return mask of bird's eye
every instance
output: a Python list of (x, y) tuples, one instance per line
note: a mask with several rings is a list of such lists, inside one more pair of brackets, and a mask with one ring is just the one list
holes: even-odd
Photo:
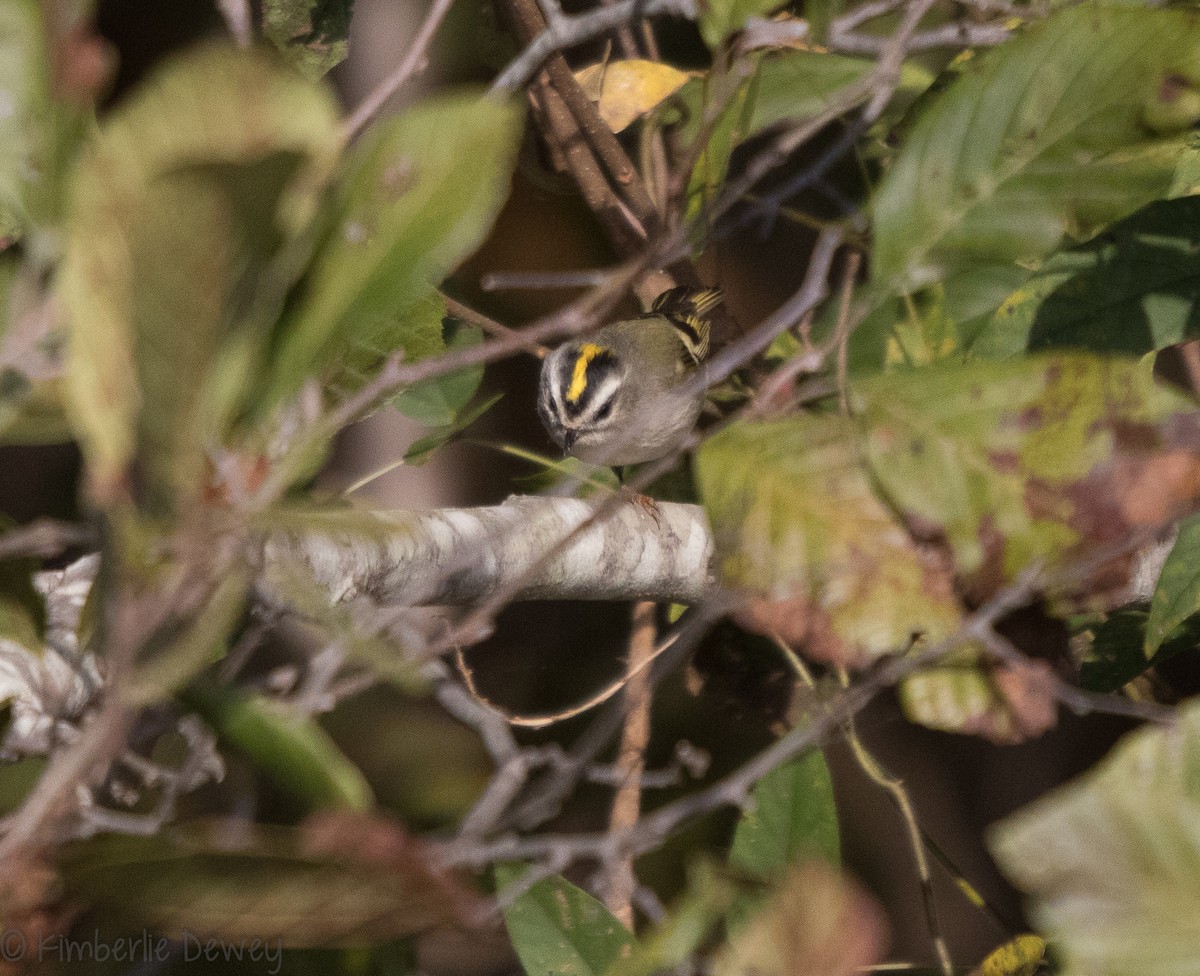
[(613, 400), (609, 399), (605, 404), (598, 409), (593, 420), (600, 422), (607, 420), (612, 413), (613, 405)]

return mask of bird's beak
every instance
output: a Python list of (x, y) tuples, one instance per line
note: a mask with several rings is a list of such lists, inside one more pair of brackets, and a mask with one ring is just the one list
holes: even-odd
[(567, 429), (563, 433), (563, 445), (564, 451), (569, 453), (578, 436), (576, 431)]

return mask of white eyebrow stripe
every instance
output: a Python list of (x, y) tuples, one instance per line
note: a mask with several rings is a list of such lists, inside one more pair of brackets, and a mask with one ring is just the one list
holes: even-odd
[(602, 383), (594, 390), (588, 401), (588, 409), (582, 413), (580, 419), (594, 420), (599, 411), (611, 401), (622, 382), (620, 376), (607, 376)]

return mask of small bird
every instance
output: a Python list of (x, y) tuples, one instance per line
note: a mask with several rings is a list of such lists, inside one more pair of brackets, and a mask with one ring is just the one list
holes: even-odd
[(553, 350), (543, 361), (539, 387), (538, 412), (551, 437), (567, 452), (589, 463), (618, 466), (640, 463), (662, 457), (678, 447), (693, 430), (706, 398), (702, 385), (689, 382), (708, 354), (710, 327), (709, 312), (723, 300), (719, 289), (697, 290), (677, 286), (655, 299), (651, 311), (637, 318), (609, 324), (585, 339), (569, 341)]

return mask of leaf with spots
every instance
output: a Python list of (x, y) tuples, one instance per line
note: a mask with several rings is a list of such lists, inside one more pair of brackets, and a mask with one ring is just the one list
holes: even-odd
[(775, 421), (733, 424), (706, 442), (697, 453), (695, 466), (700, 495), (714, 529), (720, 575), (726, 584), (755, 591), (762, 596), (741, 621), (752, 629), (805, 645), (808, 654), (817, 659), (859, 665), (883, 654), (906, 649), (914, 634), (923, 633), (935, 641), (956, 629), (960, 614), (945, 568), (919, 548), (876, 495), (861, 458), (857, 429), (851, 421), (832, 416), (803, 415)]
[(1113, 548), (1123, 559), (1105, 568), (1126, 570), (1130, 553), (1120, 548), (1140, 533), (1155, 529), (1188, 510), (1200, 496), (1200, 412), (1189, 398), (1157, 383), (1149, 371), (1137, 361), (1060, 353), (1004, 363), (944, 364), (877, 377), (855, 385), (853, 397), (865, 438), (865, 450), (873, 477), (887, 499), (920, 537), (944, 541), (952, 552), (957, 575), (973, 595), (983, 599), (1031, 565), (1060, 566), (1073, 557)]

